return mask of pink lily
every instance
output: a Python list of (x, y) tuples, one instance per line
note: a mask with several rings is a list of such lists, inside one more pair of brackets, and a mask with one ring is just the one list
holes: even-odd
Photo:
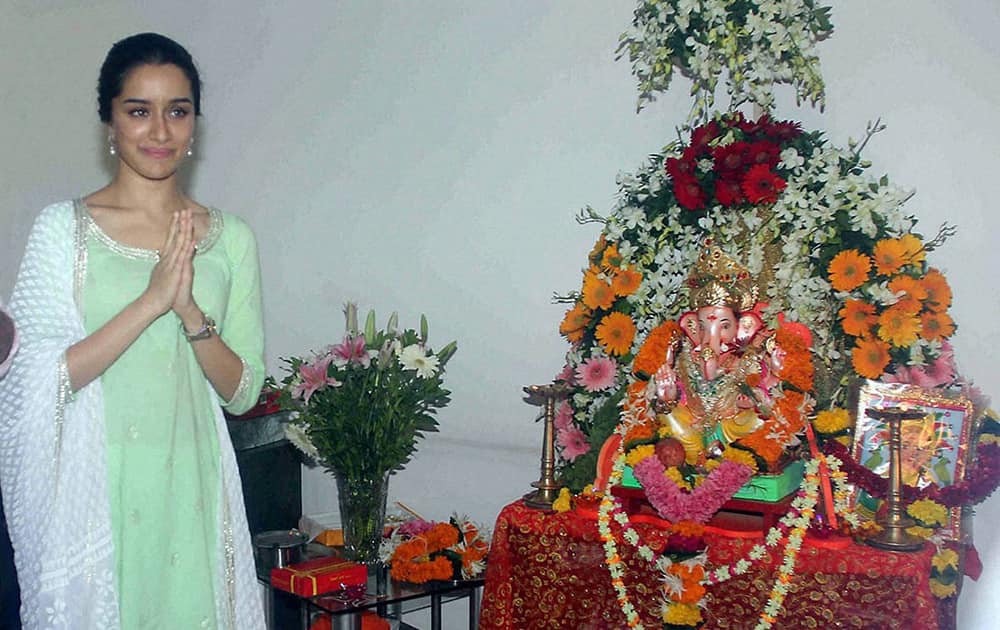
[(299, 368), (299, 376), (301, 380), (293, 389), (292, 395), (297, 398), (302, 398), (308, 404), (311, 395), (320, 389), (328, 385), (334, 387), (339, 387), (342, 383), (336, 379), (327, 375), (328, 367), (331, 361), (331, 357), (324, 357), (311, 364), (307, 364), (303, 363)]
[(357, 364), (365, 368), (369, 367), (371, 359), (366, 347), (366, 338), (362, 335), (358, 335), (353, 337), (348, 334), (344, 338), (343, 342), (335, 345), (330, 348), (330, 355), (335, 365), (341, 367), (353, 363)]

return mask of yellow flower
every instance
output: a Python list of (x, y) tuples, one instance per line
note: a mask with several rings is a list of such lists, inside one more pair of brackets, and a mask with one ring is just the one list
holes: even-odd
[(721, 461), (717, 459), (709, 459), (704, 463), (703, 467), (707, 473), (709, 473), (717, 468), (721, 465)]
[(850, 427), (852, 423), (850, 415), (846, 409), (839, 408), (829, 410), (825, 410), (818, 413), (813, 423), (815, 430), (824, 434), (830, 434), (839, 432)]
[(928, 539), (934, 533), (934, 529), (925, 527), (917, 526), (913, 526), (906, 528), (906, 532), (912, 536), (923, 539)]
[(723, 458), (746, 466), (752, 469), (753, 473), (756, 474), (758, 470), (757, 462), (751, 453), (745, 450), (736, 448), (726, 448), (722, 455)]
[(839, 436), (833, 439), (837, 442), (847, 447), (851, 447), (851, 436)]
[(702, 617), (699, 608), (695, 605), (676, 603), (670, 603), (666, 608), (663, 615), (662, 620), (665, 624), (679, 625), (684, 626), (695, 626), (702, 622)]
[(956, 584), (944, 584), (936, 580), (932, 579), (929, 582), (929, 586), (932, 593), (936, 598), (943, 599), (952, 596), (957, 592), (957, 588)]
[(681, 488), (687, 490), (691, 491), (691, 486), (676, 467), (670, 467), (664, 472), (665, 476), (673, 481)]
[(581, 494), (588, 497), (594, 495), (594, 484), (587, 484), (581, 492)]
[(940, 572), (947, 570), (950, 567), (957, 569), (959, 560), (958, 554), (953, 549), (945, 548), (934, 555), (932, 559), (932, 566)]
[(992, 434), (983, 434), (979, 440), (981, 444), (1000, 444), (1000, 436)]
[(568, 511), (572, 508), (571, 500), (572, 496), (568, 488), (565, 487), (561, 489), (557, 498), (553, 503), (552, 507), (555, 511), (560, 513)]
[(643, 460), (655, 454), (655, 449), (653, 445), (640, 445), (630, 450), (626, 456), (626, 463), (631, 466), (634, 466)]
[(917, 341), (918, 336), (922, 329), (921, 321), (916, 311), (910, 310), (906, 304), (897, 304), (883, 311), (878, 320), (879, 325), (878, 336), (881, 340), (888, 342), (897, 347), (906, 347)]
[(912, 517), (916, 519), (926, 526), (943, 525), (947, 522), (948, 516), (948, 512), (946, 508), (940, 504), (930, 499), (921, 499), (910, 504), (907, 508), (907, 513)]

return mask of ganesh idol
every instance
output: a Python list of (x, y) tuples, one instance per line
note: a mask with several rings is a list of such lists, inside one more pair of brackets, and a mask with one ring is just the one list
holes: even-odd
[(762, 428), (771, 414), (778, 377), (785, 355), (772, 331), (765, 326), (759, 311), (759, 288), (749, 272), (718, 247), (710, 244), (698, 258), (687, 281), (689, 292), (689, 310), (681, 315), (677, 322), (680, 332), (668, 347), (662, 366), (654, 373), (647, 390), (663, 432), (682, 443), (686, 462), (693, 465), (703, 463), (706, 458), (719, 455), (724, 447)]

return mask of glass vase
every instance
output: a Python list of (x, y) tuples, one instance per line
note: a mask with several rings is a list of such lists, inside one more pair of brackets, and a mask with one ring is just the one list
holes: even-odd
[(336, 474), (339, 509), (344, 542), (344, 551), (348, 559), (365, 564), (372, 564), (378, 561), (385, 520), (389, 477), (389, 472), (379, 476), (353, 476)]

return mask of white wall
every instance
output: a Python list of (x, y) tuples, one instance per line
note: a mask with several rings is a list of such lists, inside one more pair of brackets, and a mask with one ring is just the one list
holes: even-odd
[[(258, 2), (76, 2), (0, 0), (0, 105), (3, 111), (0, 201), (6, 228), (0, 233), (0, 294), (8, 295), (32, 217), (45, 203), (91, 192), (107, 179), (103, 137), (94, 108), (96, 72), (110, 43), (134, 31), (157, 30), (186, 43), (200, 64), (206, 85), (190, 191), (201, 201), (243, 214), (257, 231), (263, 265), (269, 365), (277, 373), (278, 358), (325, 345), (342, 335), (341, 303), (350, 299), (411, 324), (427, 312), (433, 343), (460, 342), (447, 379), (455, 400), (441, 415), (441, 432), (423, 443), (413, 462), (392, 481), (392, 495), (434, 519), (458, 509), (488, 523), (537, 476), (541, 430), (519, 395), (522, 385), (547, 382), (559, 370), (565, 347), (556, 331), (563, 309), (550, 303), (550, 294), (575, 288), (596, 229), (576, 226), (572, 216), (585, 204), (604, 212), (613, 204), (616, 172), (632, 169), (671, 138), (687, 109), (685, 84), (638, 116), (634, 112), (634, 86), (626, 63), (612, 61), (616, 39), (631, 19), (632, 0), (605, 2)], [(918, 191), (910, 206), (927, 234), (948, 220), (961, 230), (932, 260), (946, 272), (954, 288), (959, 366), (987, 390), (1000, 396), (997, 268), (1000, 127), (997, 123), (1000, 14), (991, 0), (943, 4), (928, 0), (834, 3), (835, 35), (820, 48), (829, 92), (826, 113), (796, 109), (787, 96), (779, 114), (825, 130), (838, 145), (862, 134), (867, 120), (881, 117), (890, 126), (866, 152), (878, 171)], [(1000, 542), (990, 525), (1000, 514), (996, 499), (982, 507), (975, 534), (987, 565), (983, 583), (966, 583), (962, 627), (983, 627), (1000, 609), (985, 593), (1000, 583)], [(332, 484), (317, 472), (305, 480), (304, 508), (310, 513), (335, 509)]]

